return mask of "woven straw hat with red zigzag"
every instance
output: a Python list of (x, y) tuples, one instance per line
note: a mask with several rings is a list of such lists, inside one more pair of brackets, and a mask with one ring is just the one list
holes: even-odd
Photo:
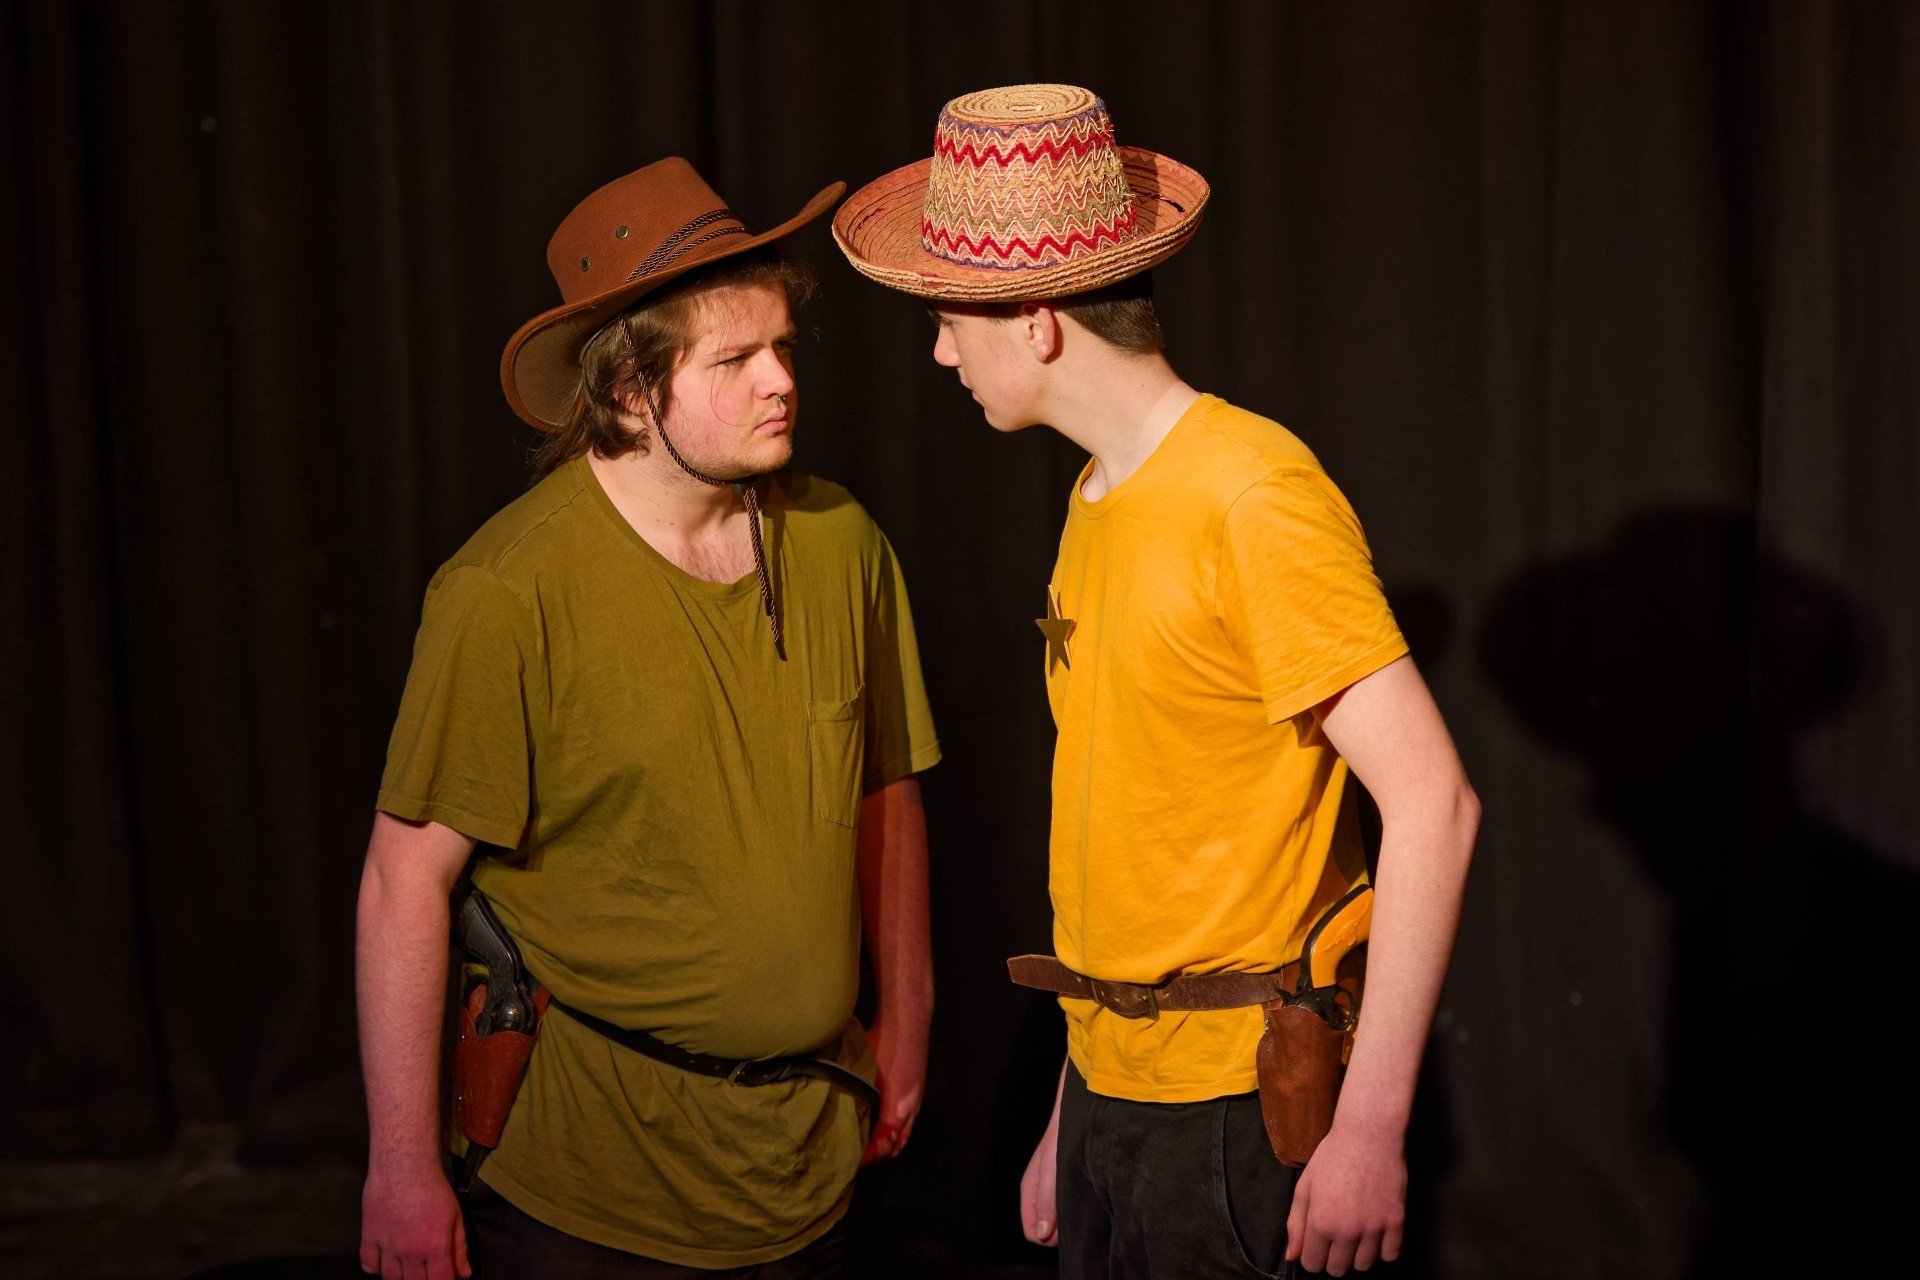
[(1076, 294), (1117, 282), (1165, 260), (1191, 239), (1210, 190), (1194, 170), (1153, 152), (1117, 146), (1106, 103), (1084, 88), (1043, 83), (992, 89), (957, 97), (940, 113), (932, 156), (870, 182), (843, 203), (833, 222), (834, 237), (854, 267), (874, 280), (916, 296), (974, 302), (1039, 300)]

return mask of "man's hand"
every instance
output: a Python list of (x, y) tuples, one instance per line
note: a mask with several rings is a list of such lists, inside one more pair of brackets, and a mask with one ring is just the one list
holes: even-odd
[(360, 1262), (363, 1271), (391, 1280), (444, 1280), (471, 1276), (463, 1223), (456, 1195), (439, 1169), (433, 1169), (409, 1178), (388, 1178), (378, 1171), (370, 1172), (363, 1190)]
[(1394, 1261), (1402, 1245), (1407, 1174), (1401, 1143), (1389, 1138), (1371, 1139), (1341, 1128), (1337, 1121), (1298, 1178), (1288, 1221), (1288, 1261), (1298, 1260), (1307, 1270), (1343, 1277), (1349, 1268), (1365, 1271), (1377, 1260)]
[(1045, 1246), (1057, 1246), (1059, 1240), (1056, 1201), (1056, 1167), (1058, 1140), (1058, 1118), (1056, 1113), (1036, 1147), (1021, 1180), (1021, 1216), (1024, 1235), (1031, 1242)]
[(1025, 1237), (1033, 1243), (1051, 1247), (1059, 1243), (1056, 1185), (1058, 1139), (1066, 1066), (1064, 1061), (1056, 1089), (1055, 1102), (1049, 1122), (1029, 1162), (1021, 1180), (1021, 1216)]
[(878, 1066), (877, 1084), (882, 1097), (861, 1164), (896, 1156), (905, 1148), (923, 1099), (927, 1062), (927, 1033), (893, 1035), (887, 1024), (877, 1019), (867, 1035)]

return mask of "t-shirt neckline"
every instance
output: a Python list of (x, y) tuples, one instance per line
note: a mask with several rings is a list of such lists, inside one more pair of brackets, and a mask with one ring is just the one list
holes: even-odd
[(717, 599), (727, 599), (758, 591), (757, 573), (751, 569), (738, 579), (730, 582), (714, 582), (689, 573), (649, 543), (618, 509), (604, 489), (584, 452), (574, 460), (578, 477), (606, 518), (634, 546), (674, 585)]
[(1083, 487), (1094, 466), (1094, 459), (1090, 458), (1077, 476), (1072, 487), (1071, 501), (1073, 511), (1088, 518), (1099, 518), (1113, 510), (1128, 493), (1139, 487), (1143, 476), (1164, 465), (1163, 458), (1174, 450), (1170, 447), (1218, 398), (1202, 391), (1182, 413), (1167, 434), (1133, 472), (1095, 501), (1084, 497)]

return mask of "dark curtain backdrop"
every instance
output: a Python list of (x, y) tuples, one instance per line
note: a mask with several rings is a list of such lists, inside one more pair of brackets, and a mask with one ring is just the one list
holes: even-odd
[[(495, 381), (504, 337), (556, 295), (542, 253), (557, 219), (599, 183), (666, 153), (686, 154), (754, 225), (772, 224), (832, 177), (861, 181), (928, 153), (937, 108), (957, 92), (1029, 79), (1082, 82), (1107, 97), (1122, 141), (1170, 152), (1214, 182), (1206, 225), (1157, 282), (1175, 362), (1191, 382), (1287, 422), (1315, 448), (1366, 519), (1383, 575), (1485, 802), (1486, 828), (1415, 1120), (1412, 1270), (1452, 1276), (1675, 1276), (1831, 1255), (1854, 1262), (1895, 1222), (1901, 1181), (1839, 1154), (1858, 1135), (1903, 1171), (1912, 1156), (1902, 935), (1920, 908), (1920, 608), (1920, 5), (1855, 3), (1099, 4), (235, 3), (0, 6), (0, 372), (10, 410), (0, 521), (4, 615), (0, 1144), (10, 1154), (149, 1151), (189, 1117), (238, 1121), (253, 1160), (359, 1159), (363, 1141), (351, 977), (352, 911), (374, 788), (431, 570), (524, 484), (527, 443)], [(947, 760), (928, 777), (940, 993), (928, 1107), (907, 1158), (862, 1180), (865, 1212), (911, 1256), (979, 1263), (1040, 1256), (1018, 1242), (1014, 1185), (1045, 1115), (1062, 1033), (1050, 1003), (1007, 986), (1002, 957), (1047, 945), (1045, 825), (1050, 738), (1035, 627), (1077, 454), (1045, 430), (999, 438), (928, 355), (933, 333), (917, 305), (855, 277), (818, 227), (799, 242), (824, 279), (802, 354), (801, 464), (849, 484), (889, 532), (907, 569)]]

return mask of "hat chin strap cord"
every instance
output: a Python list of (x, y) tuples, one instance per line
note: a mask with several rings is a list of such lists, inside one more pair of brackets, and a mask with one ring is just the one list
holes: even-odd
[(664, 416), (652, 388), (646, 389), (656, 433), (679, 468), (694, 479), (714, 487), (728, 486), (742, 499), (748, 514), (752, 549), (763, 606), (770, 621), (775, 647), (784, 654), (782, 621), (775, 600), (765, 554), (761, 525), (761, 508), (757, 485), (759, 475), (729, 481), (706, 475), (687, 462), (674, 445), (664, 426)]

